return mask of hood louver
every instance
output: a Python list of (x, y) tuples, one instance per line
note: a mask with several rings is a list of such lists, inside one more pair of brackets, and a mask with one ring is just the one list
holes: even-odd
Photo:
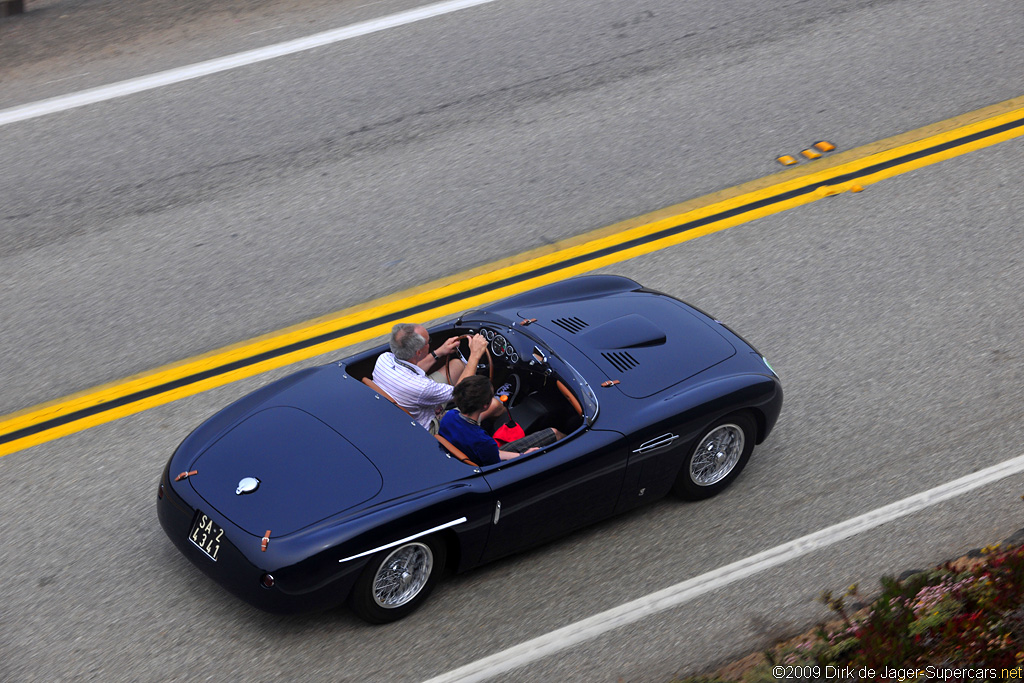
[(577, 317), (569, 317), (552, 320), (552, 322), (568, 332), (572, 334), (576, 334), (589, 327), (588, 323)]
[(610, 364), (620, 372), (625, 372), (639, 365), (639, 361), (634, 358), (630, 353), (624, 352), (605, 352), (601, 354)]

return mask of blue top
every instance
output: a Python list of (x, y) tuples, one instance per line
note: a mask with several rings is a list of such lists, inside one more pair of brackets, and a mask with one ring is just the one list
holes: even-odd
[(500, 463), (499, 450), (497, 444), (486, 432), (483, 428), (461, 415), (458, 410), (454, 409), (447, 412), (440, 421), (438, 433), (467, 455), (473, 461), (479, 465), (488, 465)]

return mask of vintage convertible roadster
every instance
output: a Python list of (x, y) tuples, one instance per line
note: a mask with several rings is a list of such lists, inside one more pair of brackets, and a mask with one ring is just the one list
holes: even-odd
[(703, 499), (722, 491), (740, 474), (754, 447), (769, 435), (780, 413), (783, 395), (780, 381), (764, 357), (725, 325), (683, 302), (618, 276), (586, 276), (542, 287), (429, 329), (434, 347), (450, 336), (479, 332), (489, 339), (489, 353), (477, 371), (490, 374), (495, 386), (507, 385), (511, 417), (527, 431), (556, 426), (566, 437), (545, 448), (496, 465), (479, 466), (452, 445), (430, 434), (373, 384), (371, 375), (380, 347), (276, 381), (215, 414), (180, 443), (159, 483), (158, 517), (169, 538), (199, 569), (248, 603), (273, 612), (309, 611), (347, 603), (362, 619), (379, 624), (401, 618), (420, 606), (445, 570), (461, 572), (674, 492), (686, 499)]

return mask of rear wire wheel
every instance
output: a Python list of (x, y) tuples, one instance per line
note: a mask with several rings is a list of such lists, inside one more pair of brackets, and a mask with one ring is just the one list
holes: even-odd
[(713, 423), (704, 430), (685, 460), (673, 488), (675, 494), (688, 500), (699, 500), (714, 496), (729, 486), (744, 468), (753, 450), (756, 437), (756, 425), (749, 413), (734, 413)]
[(356, 582), (349, 600), (351, 609), (361, 618), (368, 622), (378, 624), (391, 622), (403, 618), (419, 607), (427, 598), (443, 571), (446, 558), (446, 547), (438, 538), (423, 538), (386, 549), (373, 556)]

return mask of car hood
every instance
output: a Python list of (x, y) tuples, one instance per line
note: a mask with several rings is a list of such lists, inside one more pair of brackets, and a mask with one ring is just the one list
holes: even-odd
[(735, 347), (715, 327), (715, 323), (687, 305), (669, 297), (642, 292), (629, 292), (605, 297), (529, 307), (517, 311), (522, 319), (537, 319), (534, 324), (563, 339), (594, 362), (608, 380), (618, 380), (617, 388), (631, 398), (644, 398), (660, 392), (728, 359), (736, 353)]
[(245, 419), (218, 440), (195, 461), (194, 468), (202, 475), (190, 478), (190, 483), (202, 498), (244, 530), (260, 536), (269, 528), (276, 535), (288, 534), (319, 520), (370, 500), (382, 489), (382, 475), (367, 457), (336, 431), (309, 413), (294, 407), (278, 406), (258, 411)]

